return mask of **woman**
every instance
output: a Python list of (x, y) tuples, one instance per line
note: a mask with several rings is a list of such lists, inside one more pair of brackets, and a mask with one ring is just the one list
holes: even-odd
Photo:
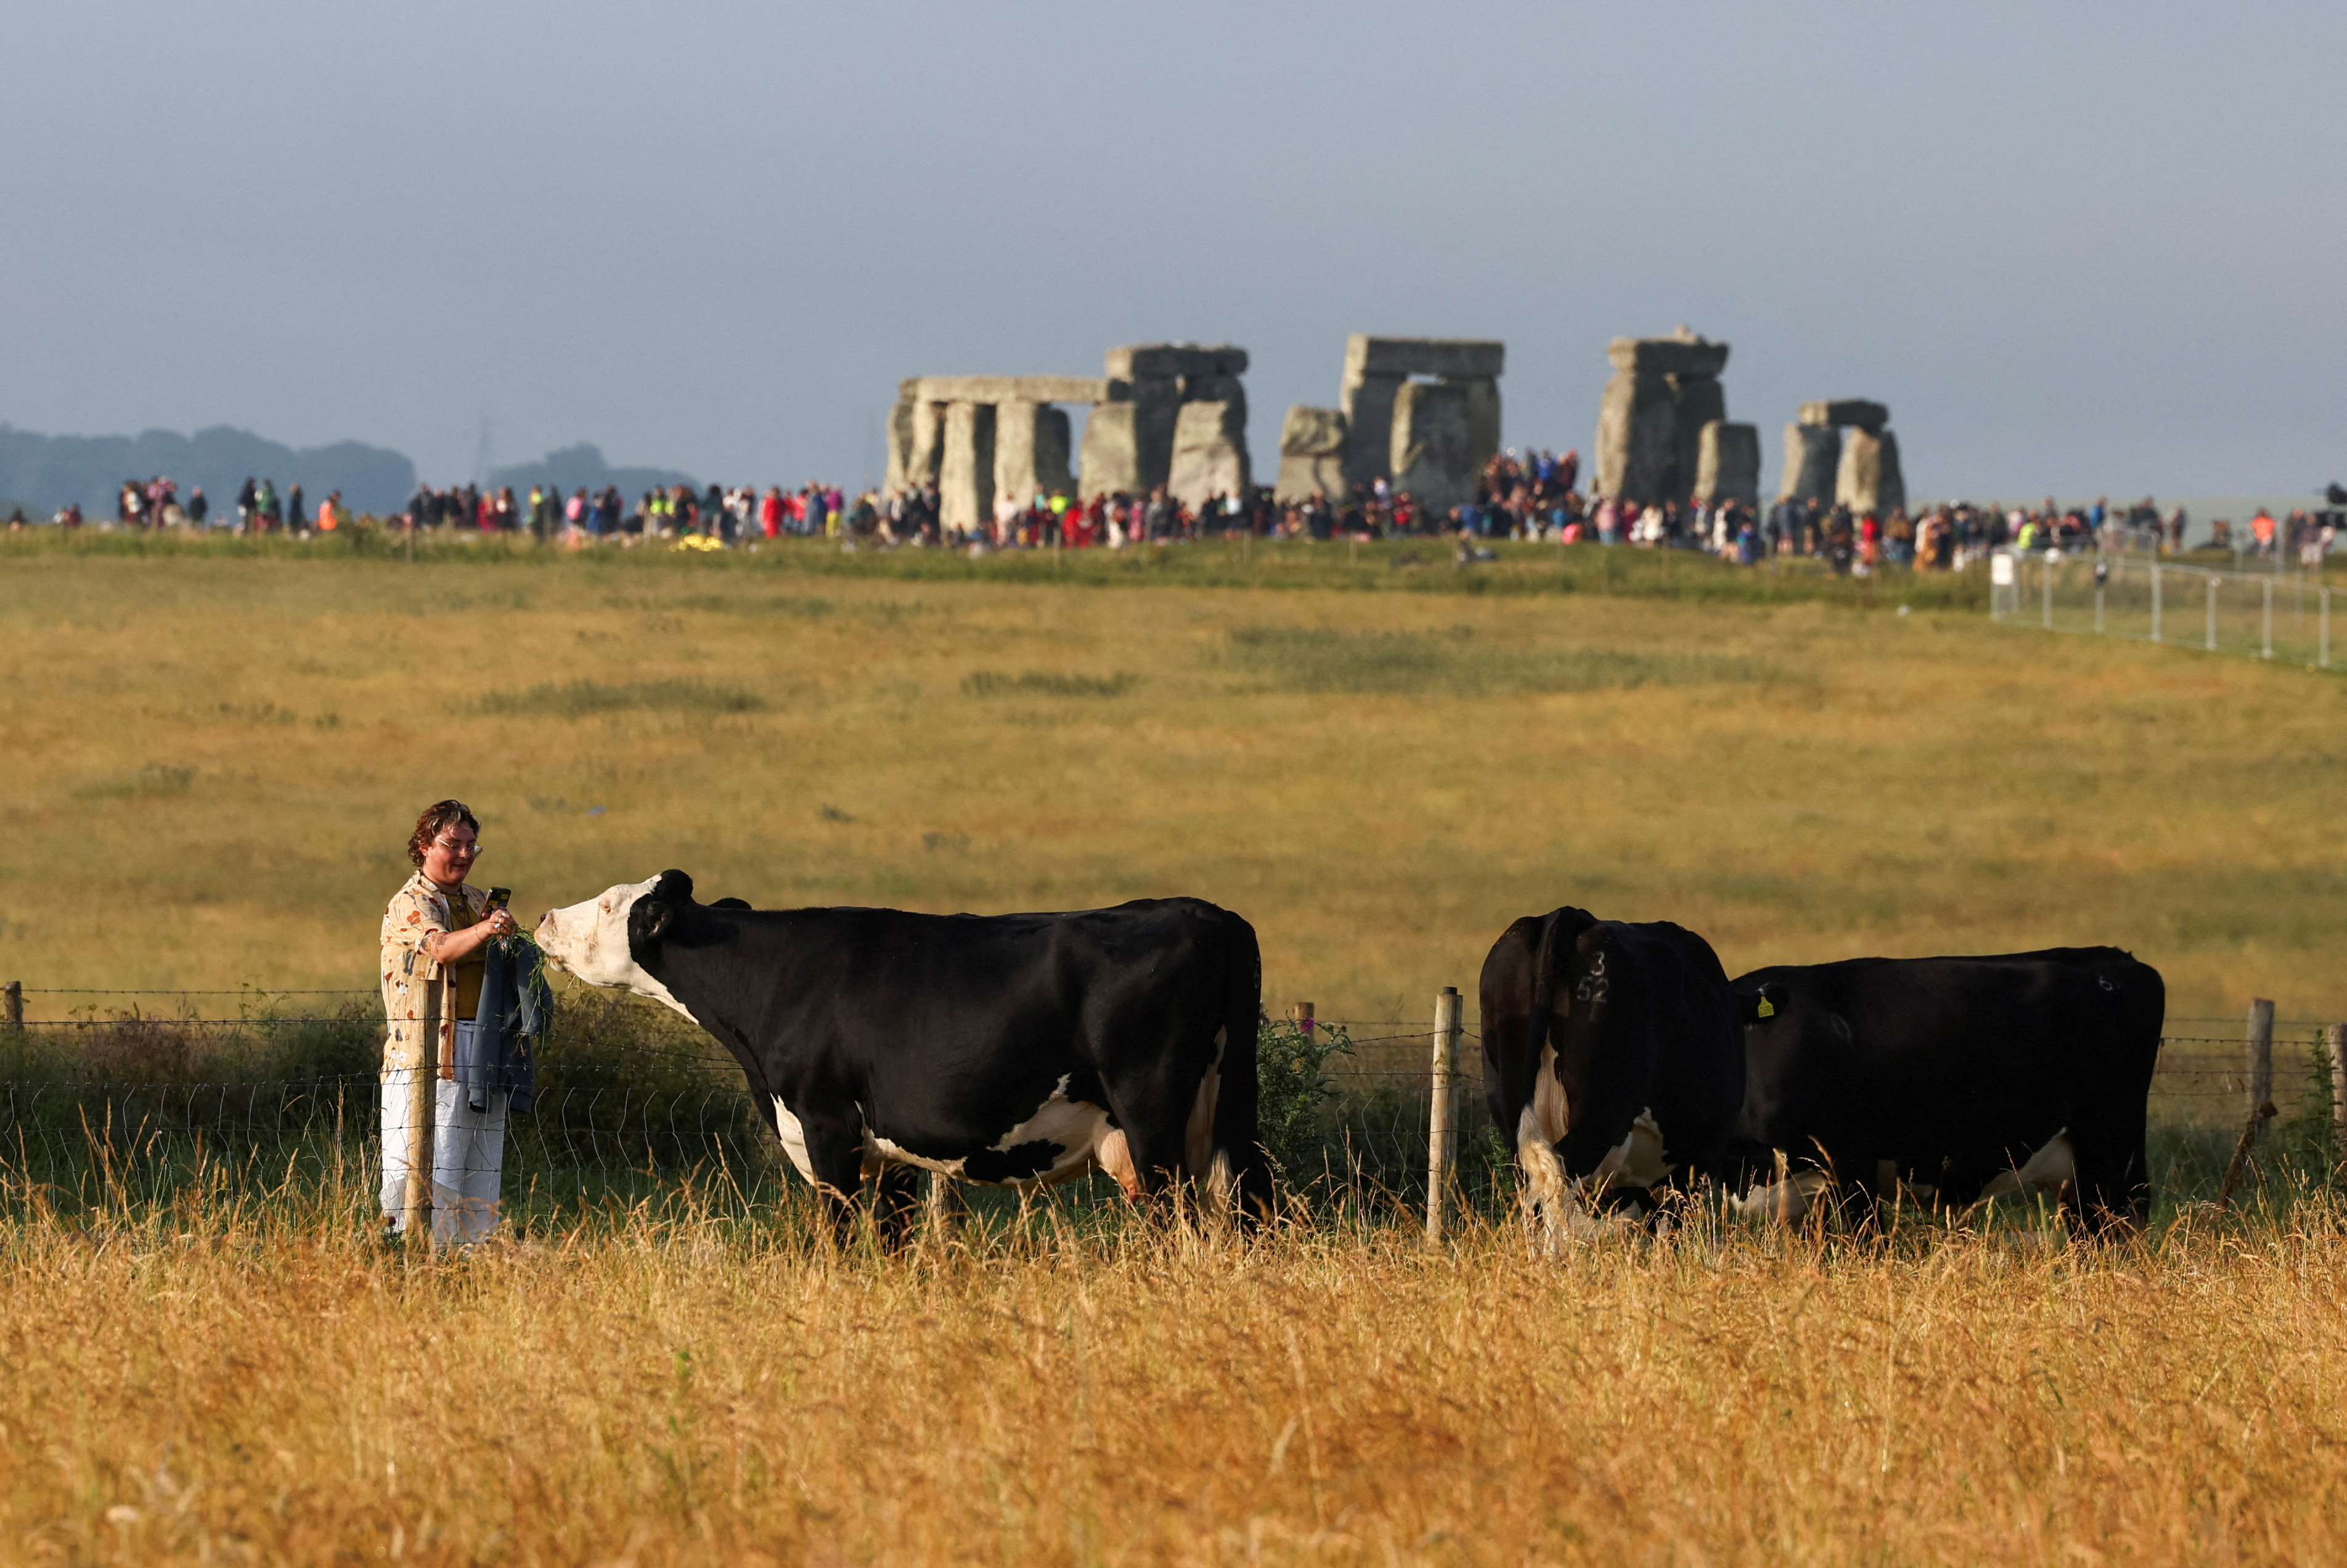
[(410, 1110), (416, 1073), (429, 1058), (436, 1071), (431, 1194), (434, 1238), (439, 1242), (473, 1242), (492, 1235), (497, 1225), (507, 1093), (492, 1090), (477, 1112), (455, 1080), (455, 1066), (477, 1012), (488, 941), (517, 929), (509, 910), (489, 908), (487, 895), (466, 881), (481, 851), (477, 819), (462, 802), (448, 798), (428, 807), (417, 820), (407, 850), (417, 871), (390, 901), (382, 927), (383, 996), (388, 1027), (382, 1073), (384, 1169), (381, 1200), (389, 1235), (404, 1231), (411, 1163)]

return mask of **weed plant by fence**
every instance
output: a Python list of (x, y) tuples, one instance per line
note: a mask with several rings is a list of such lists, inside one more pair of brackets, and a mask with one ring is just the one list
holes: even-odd
[(2317, 577), (2296, 570), (2243, 569), (2162, 559), (2155, 555), (2121, 552), (2072, 555), (1999, 550), (1991, 554), (1991, 618), (2004, 624), (2172, 645), (2200, 651), (2250, 656), (2324, 670), (2333, 669), (2332, 590)]
[[(371, 1204), (380, 1171), (380, 1018), (374, 994), (17, 993), (10, 987), (11, 1020), (0, 1027), (0, 1205), (8, 1213), (115, 1211), (199, 1191), (244, 1195), (327, 1190)], [(626, 998), (573, 990), (540, 1054), (536, 1109), (508, 1117), (504, 1162), (507, 1213), (518, 1222), (667, 1200), (687, 1184), (750, 1207), (788, 1201), (798, 1184), (731, 1059), (711, 1041)], [(2241, 1199), (2270, 1204), (2342, 1179), (2342, 1104), (2347, 1098), (2347, 1028), (2273, 1020), (2270, 1003), (2259, 1003), (2247, 1022), (2170, 1019), (2151, 1093), (2152, 1177), (2164, 1207), (2217, 1197), (2238, 1157)], [(1303, 1003), (1262, 1028), (1263, 1132), (1289, 1193), (1315, 1212), (1414, 1223), (1427, 1211), (1436, 1101), (1433, 1045), (1441, 1019), (1320, 1020)], [(1515, 1201), (1512, 1150), (1484, 1109), (1480, 1037), (1453, 1015), (1450, 1164), (1442, 1188), (1459, 1210), (1498, 1216)]]

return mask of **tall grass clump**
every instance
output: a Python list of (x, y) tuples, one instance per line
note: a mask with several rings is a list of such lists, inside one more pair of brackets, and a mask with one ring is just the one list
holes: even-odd
[(1436, 692), (1464, 696), (1634, 689), (1643, 686), (1754, 682), (1771, 678), (1771, 667), (1757, 660), (1697, 653), (1646, 652), (1599, 648), (1551, 649), (1517, 648), (1479, 637), (1474, 628), (1458, 625), (1442, 631), (1358, 630), (1330, 628), (1242, 626), (1231, 629), (1228, 640), (1232, 663), (1267, 678), (1276, 689), (1330, 693), (1400, 694)]
[(539, 684), (519, 692), (489, 692), (477, 699), (475, 707), (481, 713), (577, 719), (630, 710), (644, 710), (691, 714), (745, 713), (764, 711), (768, 704), (763, 696), (733, 685), (714, 684), (695, 678), (612, 683), (586, 681)]

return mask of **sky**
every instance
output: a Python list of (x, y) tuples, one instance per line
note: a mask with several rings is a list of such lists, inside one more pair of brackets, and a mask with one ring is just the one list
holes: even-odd
[(1333, 405), (1350, 332), (1504, 339), (1503, 440), (1589, 452), (1613, 337), (1688, 326), (1729, 344), (1728, 416), (1759, 425), (1773, 487), (1783, 425), (1805, 399), (1865, 395), (1890, 405), (1911, 495), (2293, 493), (2347, 477), (2347, 137), (2338, 115), (2347, 5), (1912, 5), (1045, 4), (294, 4), (12, 3), (0, 105), (0, 423), (57, 435), (235, 425), (300, 447), (348, 438), (397, 447), (442, 483), (589, 440), (613, 463), (666, 465), (723, 482), (877, 481), (896, 382), (918, 373), (1095, 374), (1113, 343), (1188, 340), (1244, 345), (1256, 471), (1270, 477), (1286, 405)]

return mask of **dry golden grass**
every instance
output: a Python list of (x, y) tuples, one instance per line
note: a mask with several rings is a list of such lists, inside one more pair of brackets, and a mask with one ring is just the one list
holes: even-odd
[(2343, 684), (2294, 669), (1996, 628), (1972, 613), (1609, 598), (924, 582), (812, 573), (804, 559), (380, 560), (86, 556), (10, 548), (0, 559), (0, 722), (11, 755), (0, 794), (15, 829), (0, 855), (0, 973), (37, 986), (364, 986), (414, 811), (453, 792), (487, 815), (483, 879), (510, 886), (527, 911), (681, 865), (713, 897), (972, 910), (1081, 907), (1177, 891), (1210, 897), (1250, 917), (1264, 938), (1269, 999), (1313, 998), (1324, 1017), (1422, 1018), (1434, 988), (1471, 982), (1491, 938), (1514, 916), (1576, 901), (1614, 917), (1674, 917), (1708, 935), (1732, 972), (1767, 962), (2107, 940), (2131, 948), (2168, 975), (2174, 1013), (2236, 1017), (2250, 994), (2279, 997), (2285, 1018), (2347, 1017), (2347, 973), (2334, 960), (2347, 896), (2335, 853)]
[(2347, 1545), (2347, 1246), (2327, 1212), (2317, 1233), (2227, 1239), (2179, 1231), (2143, 1249), (2067, 1255), (1964, 1239), (1872, 1252), (1757, 1236), (1599, 1246), (1559, 1261), (1528, 1255), (1512, 1229), (1476, 1231), (1439, 1255), (1389, 1234), (1290, 1233), (1245, 1248), (1131, 1230), (1087, 1236), (1045, 1219), (1010, 1237), (884, 1261), (803, 1244), (797, 1227), (647, 1218), (427, 1266), (372, 1253), (329, 1219), (268, 1219), (243, 1212), (18, 1229), (0, 1255), (0, 1554), (13, 1561), (1045, 1563), (2335, 1563)]

